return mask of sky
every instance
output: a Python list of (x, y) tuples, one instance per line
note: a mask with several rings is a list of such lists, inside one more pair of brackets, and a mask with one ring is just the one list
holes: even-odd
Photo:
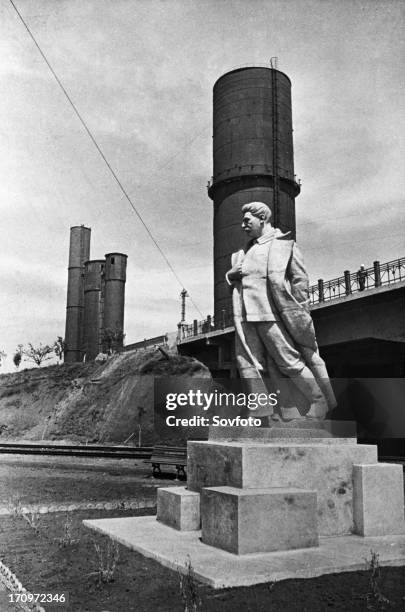
[(212, 86), (223, 73), (243, 65), (269, 65), (270, 57), (278, 56), (278, 67), (292, 80), (295, 170), (303, 185), (296, 202), (297, 240), (303, 252), (311, 281), (332, 278), (377, 260), (388, 261), (405, 255), (404, 92), (405, 4), (400, 0), (18, 0), (16, 5), (139, 212), (180, 278), (179, 284), (127, 202), (28, 35), (9, 1), (0, 0), (0, 316), (0, 348), (8, 354), (0, 372), (13, 371), (12, 357), (18, 344), (52, 343), (58, 335), (64, 336), (69, 235), (69, 227), (82, 224), (92, 228), (91, 259), (102, 258), (106, 252), (128, 253), (125, 320), (126, 343), (175, 330), (180, 317), (180, 291), (184, 285), (193, 299), (187, 301), (187, 318), (189, 322), (213, 311), (212, 228), (212, 204), (205, 187), (212, 174)]

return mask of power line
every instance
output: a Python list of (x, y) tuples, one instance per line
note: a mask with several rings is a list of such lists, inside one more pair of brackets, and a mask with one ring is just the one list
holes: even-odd
[(188, 141), (186, 142), (182, 148), (181, 148), (172, 156), (155, 171), (155, 173), (156, 173), (165, 168), (184, 150), (189, 146), (203, 134), (211, 124), (211, 123), (205, 125), (203, 129), (200, 131)]
[[(25, 28), (41, 56), (45, 62), (54, 78), (70, 104), (73, 110), (89, 137), (93, 143), (126, 199), (130, 205), (152, 241), (158, 250), (180, 286), (184, 289), (184, 284), (178, 275), (164, 252), (153, 235), (148, 226), (135, 206), (131, 198), (113, 169), (86, 123), (79, 112), (70, 96), (48, 60), (21, 14), (17, 8), (13, 0), (9, 0), (15, 11)], [(201, 317), (203, 316), (200, 310), (191, 297), (190, 300)], [(198, 134), (194, 139), (197, 138)]]

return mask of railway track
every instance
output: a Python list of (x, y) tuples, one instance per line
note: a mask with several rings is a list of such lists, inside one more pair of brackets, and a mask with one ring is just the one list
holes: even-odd
[[(81, 445), (43, 444), (39, 442), (33, 444), (27, 443), (0, 443), (0, 454), (48, 455), (61, 456), (120, 458), (137, 459), (150, 459), (153, 451), (153, 447), (131, 447), (119, 445), (110, 445), (106, 446), (98, 445)], [(405, 456), (380, 456), (378, 461), (385, 462), (403, 463), (405, 469)]]
[(0, 443), (0, 454), (46, 455), (50, 455), (84, 457), (93, 457), (139, 459), (148, 459), (152, 456), (153, 447), (148, 447), (108, 446), (94, 445), (71, 445), (45, 444), (37, 443), (33, 444), (25, 443)]

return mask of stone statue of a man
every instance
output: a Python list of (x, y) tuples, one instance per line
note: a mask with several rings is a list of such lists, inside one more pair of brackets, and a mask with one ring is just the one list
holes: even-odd
[[(324, 419), (327, 412), (337, 405), (325, 365), (319, 354), (312, 320), (309, 310), (309, 283), (302, 257), (295, 242), (279, 230), (272, 227), (270, 222), (271, 212), (268, 206), (261, 202), (251, 202), (242, 207), (242, 228), (250, 239), (246, 247), (232, 255), (232, 267), (226, 275), (227, 281), (233, 288), (233, 305), (236, 341), (236, 356), (240, 376), (247, 384), (249, 391), (264, 391), (266, 377), (280, 388), (289, 391), (289, 385), (298, 388), (304, 405), (296, 405), (283, 409), (283, 390), (281, 392), (279, 409), (276, 413), (269, 405), (259, 415), (288, 420), (299, 418), (311, 418)], [(308, 405), (310, 410), (303, 414)]]

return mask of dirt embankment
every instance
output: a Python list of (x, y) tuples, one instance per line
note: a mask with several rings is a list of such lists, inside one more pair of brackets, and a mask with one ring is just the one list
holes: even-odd
[(0, 375), (0, 441), (23, 440), (63, 440), (81, 443), (122, 443), (132, 435), (130, 442), (137, 445), (139, 437), (139, 430), (141, 425), (141, 445), (150, 445), (154, 443), (153, 426), (153, 389), (155, 375), (209, 377), (208, 369), (193, 358), (181, 356), (173, 353), (167, 358), (158, 350), (152, 349), (143, 351), (131, 351), (110, 357), (106, 363), (69, 364), (24, 370), (20, 372)]

